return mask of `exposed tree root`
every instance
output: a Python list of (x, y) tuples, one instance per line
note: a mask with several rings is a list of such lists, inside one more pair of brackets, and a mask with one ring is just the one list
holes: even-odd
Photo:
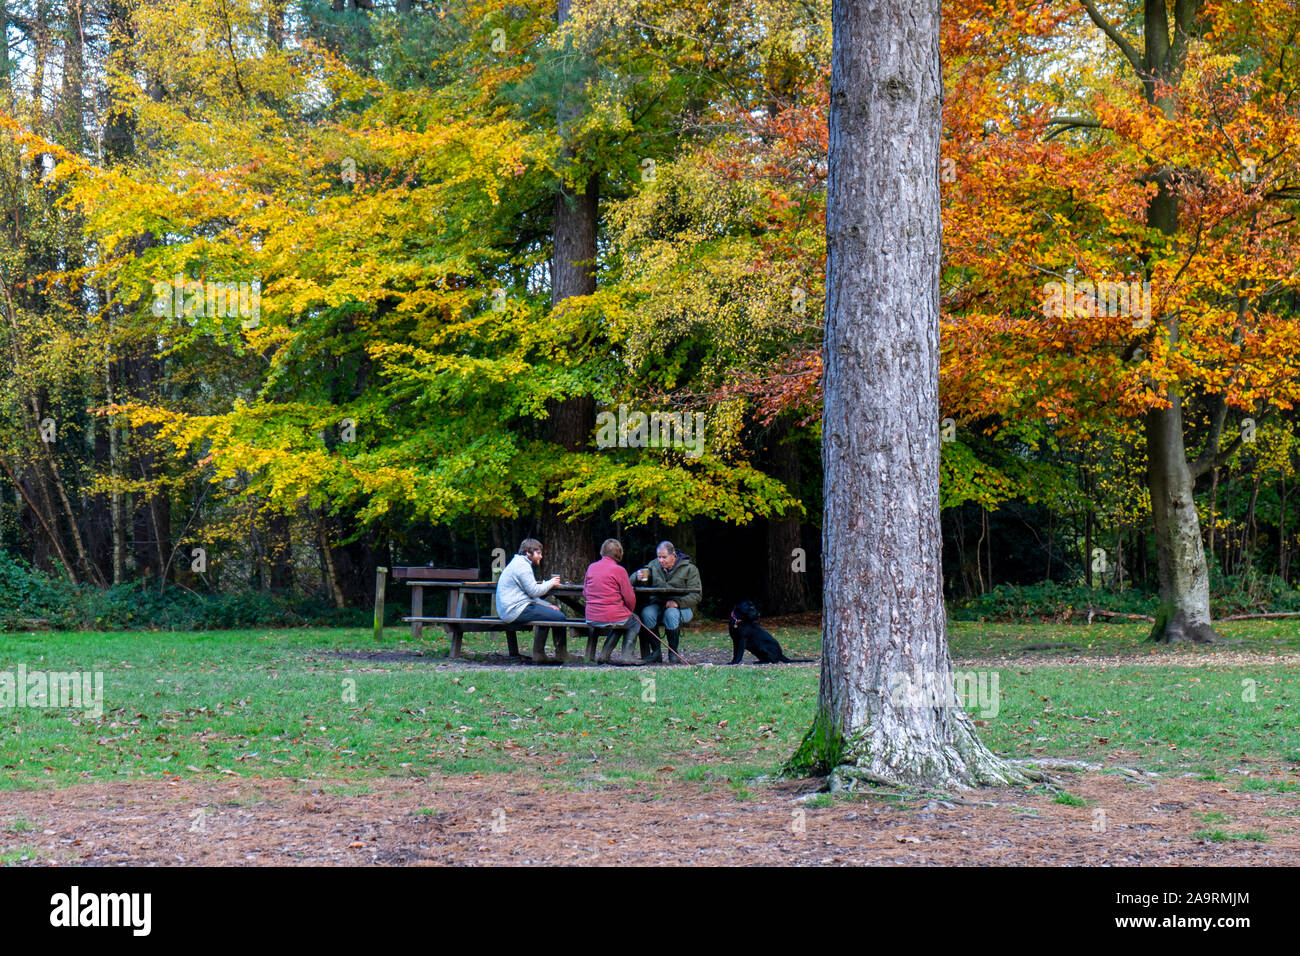
[(1062, 786), (1036, 761), (1014, 761), (996, 756), (981, 742), (968, 715), (959, 709), (950, 718), (950, 739), (946, 745), (929, 748), (901, 748), (871, 724), (847, 743), (839, 760), (826, 777), (826, 788), (832, 792), (852, 791), (866, 785), (913, 790), (921, 789), (946, 790), (993, 786), (1026, 786), (1038, 783), (1058, 788)]
[(1176, 612), (1162, 606), (1158, 612), (1153, 626), (1147, 637), (1150, 642), (1170, 644), (1181, 643), (1210, 644), (1238, 644), (1243, 642), (1239, 639), (1229, 639), (1219, 635), (1208, 621), (1200, 620), (1190, 620), (1181, 612)]
[(1169, 644), (1188, 643), (1208, 645), (1228, 645), (1244, 643), (1241, 639), (1223, 637), (1216, 632), (1211, 625), (1200, 623), (1187, 623), (1180, 626), (1168, 626), (1160, 633), (1158, 624), (1147, 638), (1152, 642)]

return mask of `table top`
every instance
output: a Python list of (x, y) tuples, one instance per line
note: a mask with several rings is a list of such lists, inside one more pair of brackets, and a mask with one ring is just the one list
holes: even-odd
[[(419, 587), (484, 592), (496, 591), (496, 583), (488, 581), (451, 581), (407, 580), (407, 584), (412, 587)], [(662, 587), (640, 586), (632, 581), (634, 593), (645, 594), (677, 595), (690, 593), (689, 589), (670, 587)], [(555, 594), (582, 594), (585, 588), (582, 584), (562, 583), (550, 589), (548, 593)]]

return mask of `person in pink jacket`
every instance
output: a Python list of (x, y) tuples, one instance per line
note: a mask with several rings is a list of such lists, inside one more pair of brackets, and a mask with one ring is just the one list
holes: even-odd
[(615, 539), (607, 539), (601, 546), (601, 558), (589, 566), (586, 572), (584, 584), (585, 616), (587, 622), (597, 628), (609, 628), (611, 632), (595, 660), (600, 663), (608, 663), (619, 629), (624, 631), (622, 658), (625, 663), (631, 660), (631, 654), (640, 624), (635, 614), (636, 601), (628, 573), (619, 563), (624, 553), (621, 543)]

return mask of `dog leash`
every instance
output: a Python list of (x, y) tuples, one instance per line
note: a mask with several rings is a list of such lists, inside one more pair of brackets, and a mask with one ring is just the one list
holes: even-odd
[(666, 652), (677, 656), (680, 663), (689, 664), (694, 664), (695, 662), (689, 660), (682, 655), (675, 649), (668, 645), (664, 644), (663, 640), (642, 621), (639, 616), (633, 613), (638, 623)]

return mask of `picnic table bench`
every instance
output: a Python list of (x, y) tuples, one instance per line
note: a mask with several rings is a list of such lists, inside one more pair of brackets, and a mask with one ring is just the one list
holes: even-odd
[[(393, 568), (394, 578), (406, 581), (411, 590), (411, 614), (402, 620), (411, 624), (412, 640), (421, 640), (424, 624), (443, 627), (450, 641), (450, 658), (460, 658), (463, 636), (467, 633), (505, 632), (508, 654), (519, 658), (517, 635), (519, 631), (531, 629), (534, 633), (532, 657), (537, 663), (545, 660), (545, 643), (548, 632), (553, 636), (558, 663), (568, 661), (567, 646), (568, 631), (587, 636), (585, 659), (594, 661), (600, 629), (588, 623), (584, 617), (566, 617), (564, 621), (506, 622), (495, 616), (472, 617), (466, 614), (466, 600), (470, 594), (495, 594), (496, 582), (473, 580), (478, 577), (478, 569), (446, 569), (419, 567)], [(583, 615), (582, 584), (561, 584), (551, 589), (547, 596), (569, 607), (578, 615)], [(428, 588), (447, 591), (447, 612), (440, 616), (424, 615), (424, 591)], [(688, 592), (675, 588), (636, 587), (633, 581), (633, 592), (639, 596), (679, 596)], [(631, 649), (624, 644), (624, 659)]]

